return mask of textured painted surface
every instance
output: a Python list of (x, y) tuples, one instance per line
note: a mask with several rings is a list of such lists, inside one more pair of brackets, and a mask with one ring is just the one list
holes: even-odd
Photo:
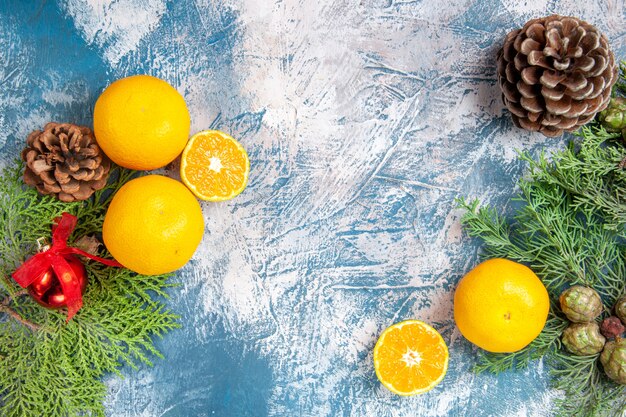
[[(12, 163), (28, 132), (52, 120), (91, 124), (93, 103), (105, 86), (119, 77), (145, 72), (168, 80), (187, 98), (192, 117), (192, 131), (215, 127), (237, 136), (249, 151), (252, 167), (250, 187), (234, 201), (202, 205), (207, 223), (204, 240), (194, 259), (174, 277), (182, 286), (172, 291), (171, 308), (182, 315), (183, 327), (157, 343), (167, 357), (153, 367), (127, 372), (124, 381), (110, 376), (107, 404), (110, 416), (498, 416), (543, 416), (558, 393), (551, 391), (541, 362), (523, 372), (495, 376), (471, 374), (473, 351), (452, 322), (452, 294), (457, 280), (477, 262), (478, 246), (462, 234), (453, 201), (459, 194), (479, 197), (505, 209), (523, 169), (514, 149), (557, 149), (564, 143), (514, 129), (502, 106), (495, 80), (495, 54), (505, 34), (531, 18), (555, 12), (583, 17), (605, 32), (618, 56), (626, 57), (626, 5), (623, 0), (529, 0), (525, 1), (461, 0), (455, 2), (378, 0), (150, 0), (76, 0), (20, 1), (0, 0), (0, 141), (2, 163)], [(396, 398), (377, 383), (372, 364), (372, 349), (382, 328), (409, 317), (428, 321), (441, 331), (451, 350), (450, 369), (443, 383), (432, 392), (416, 398)], [(175, 177), (175, 166), (166, 171)]]

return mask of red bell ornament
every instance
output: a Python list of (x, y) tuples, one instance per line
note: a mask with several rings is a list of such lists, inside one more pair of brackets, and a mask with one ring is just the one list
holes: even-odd
[[(51, 268), (46, 271), (28, 287), (30, 295), (42, 306), (53, 309), (67, 307), (67, 300), (54, 270)], [(87, 274), (84, 266), (79, 259), (72, 255), (68, 255), (66, 259), (70, 267), (73, 271), (79, 284), (81, 291), (83, 295), (87, 284)]]
[(77, 218), (71, 214), (64, 212), (61, 217), (55, 219), (52, 229), (52, 245), (30, 258), (12, 274), (13, 279), (23, 288), (28, 288), (29, 292), (37, 302), (46, 307), (51, 308), (68, 307), (67, 322), (71, 319), (82, 306), (82, 295), (86, 287), (87, 281), (86, 271), (82, 263), (75, 255), (81, 255), (109, 266), (122, 267), (117, 261), (97, 257), (77, 248), (67, 246), (67, 240), (76, 226)]
[(46, 271), (31, 284), (28, 288), (29, 292), (32, 296), (38, 300), (42, 298), (47, 291), (51, 289), (54, 282), (56, 276), (52, 270)]

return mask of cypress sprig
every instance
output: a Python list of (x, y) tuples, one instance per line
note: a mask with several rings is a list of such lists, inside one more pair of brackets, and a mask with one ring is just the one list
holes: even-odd
[[(577, 284), (591, 286), (600, 294), (607, 311), (626, 290), (626, 170), (625, 165), (626, 149), (620, 133), (608, 132), (597, 123), (581, 128), (578, 137), (566, 149), (549, 157), (542, 153), (536, 159), (528, 153), (521, 153), (520, 158), (528, 163), (529, 168), (526, 176), (519, 181), (520, 194), (515, 199), (515, 213), (509, 217), (502, 216), (494, 208), (480, 205), (478, 201), (458, 200), (459, 206), (467, 210), (461, 221), (469, 236), (482, 238), (485, 258), (500, 257), (525, 263), (536, 273), (545, 285), (551, 298), (550, 314), (542, 332), (529, 346), (515, 353), (499, 354), (484, 352), (479, 355), (476, 371), (498, 373), (513, 369), (521, 369), (541, 357), (549, 367), (554, 387), (564, 391), (565, 396), (555, 401), (555, 414), (559, 416), (589, 417), (594, 416), (623, 415), (626, 411), (626, 386), (616, 384), (607, 378), (598, 359), (600, 355), (574, 356), (561, 347), (561, 334), (568, 324), (558, 306), (558, 297), (565, 288)], [(626, 82), (626, 63), (622, 62), (620, 82), (615, 90), (618, 95)]]
[(89, 283), (83, 298), (84, 306), (68, 324), (64, 311), (49, 310), (40, 306), (10, 278), (10, 274), (29, 256), (35, 252), (35, 240), (40, 237), (50, 237), (53, 219), (66, 211), (78, 216), (78, 224), (70, 239), (70, 243), (84, 235), (99, 235), (108, 205), (115, 191), (136, 174), (118, 167), (112, 174), (110, 184), (86, 202), (64, 203), (47, 196), (41, 196), (33, 189), (24, 186), (21, 177), (22, 167), (19, 161), (0, 173), (0, 301), (0, 331), (0, 415), (10, 417), (34, 417), (105, 416), (103, 401), (107, 391), (101, 377), (109, 372), (119, 373), (120, 366), (127, 365), (136, 368), (141, 363), (151, 365), (153, 357), (163, 357), (153, 344), (154, 336), (161, 336), (178, 326), (178, 317), (166, 308), (162, 301), (166, 294), (168, 275), (142, 276), (123, 268), (111, 268), (95, 262), (85, 261)]

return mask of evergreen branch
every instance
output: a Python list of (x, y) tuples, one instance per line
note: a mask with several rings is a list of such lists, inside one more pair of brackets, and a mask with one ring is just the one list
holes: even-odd
[(555, 381), (555, 388), (564, 390), (567, 394), (567, 398), (555, 401), (559, 415), (577, 416), (579, 417), (596, 415), (597, 407), (602, 390), (600, 387), (601, 381), (601, 372), (597, 365), (598, 355), (582, 356), (576, 356), (557, 352), (550, 358), (552, 367), (550, 372)]
[(517, 244), (512, 241), (511, 231), (509, 226), (505, 219), (499, 216), (495, 210), (489, 207), (479, 207), (480, 202), (476, 200), (469, 202), (462, 197), (457, 199), (457, 203), (458, 207), (466, 210), (461, 220), (461, 222), (465, 227), (468, 234), (472, 237), (478, 237), (483, 240), (486, 257), (502, 257), (505, 255), (520, 262), (528, 262), (530, 260)]
[[(516, 200), (520, 205), (511, 219), (503, 218), (493, 207), (481, 207), (478, 201), (457, 200), (460, 207), (466, 210), (461, 222), (469, 235), (483, 240), (485, 257), (502, 257), (525, 263), (538, 275), (548, 290), (551, 300), (549, 317), (540, 335), (527, 347), (517, 352), (505, 354), (481, 353), (475, 371), (498, 373), (506, 370), (523, 368), (536, 359), (543, 358), (549, 366), (554, 387), (565, 392), (565, 398), (555, 401), (555, 412), (560, 416), (588, 417), (626, 414), (626, 386), (616, 384), (606, 377), (598, 359), (600, 355), (582, 356), (572, 355), (561, 346), (561, 336), (568, 323), (562, 316), (558, 303), (558, 297), (562, 290), (575, 284), (592, 286), (600, 295), (605, 306), (611, 307), (618, 297), (626, 293), (626, 173), (625, 165), (626, 149), (620, 133), (609, 132), (596, 123), (582, 128), (577, 134), (579, 139), (571, 142), (568, 148), (549, 157), (542, 153), (536, 158), (527, 153), (521, 153), (519, 157), (529, 165), (528, 173), (519, 183), (520, 193)], [(626, 61), (621, 61), (621, 80), (616, 86), (617, 93), (626, 94)], [(609, 307), (600, 318), (608, 316)]]
[(103, 401), (106, 394), (106, 387), (100, 378), (108, 372), (119, 373), (120, 366), (127, 365), (137, 368), (139, 363), (152, 364), (153, 357), (163, 357), (153, 344), (153, 337), (162, 335), (179, 326), (178, 316), (169, 311), (159, 299), (167, 298), (168, 275), (142, 276), (123, 268), (112, 268), (90, 261), (85, 261), (89, 284), (83, 297), (84, 306), (68, 324), (64, 310), (50, 310), (42, 307), (29, 297), (16, 298), (27, 293), (8, 277), (29, 256), (35, 252), (35, 242), (38, 237), (50, 237), (53, 219), (67, 211), (78, 216), (78, 224), (69, 241), (72, 242), (84, 235), (99, 235), (108, 204), (114, 192), (137, 173), (118, 168), (114, 169), (109, 184), (87, 201), (78, 203), (63, 203), (51, 197), (41, 196), (33, 189), (24, 186), (21, 179), (22, 163), (18, 161), (0, 173), (0, 250), (3, 255), (0, 267), (0, 309), (18, 321), (20, 325), (11, 320), (0, 321), (0, 415), (8, 417), (32, 417), (105, 416)]
[(560, 317), (555, 315), (551, 310), (545, 326), (540, 335), (527, 346), (514, 354), (504, 353), (494, 353), (483, 351), (479, 353), (478, 363), (473, 369), (479, 373), (487, 372), (496, 374), (513, 369), (521, 370), (525, 368), (532, 362), (546, 355), (557, 351), (560, 347), (560, 338), (562, 331), (566, 328), (568, 323)]
[(7, 295), (4, 300), (0, 304), (0, 311), (8, 315), (20, 323), (28, 328), (33, 331), (40, 331), (42, 327), (26, 319), (19, 315), (19, 313), (10, 307), (10, 304), (13, 299), (23, 295), (27, 295), (28, 291), (24, 290), (20, 290), (11, 295)]

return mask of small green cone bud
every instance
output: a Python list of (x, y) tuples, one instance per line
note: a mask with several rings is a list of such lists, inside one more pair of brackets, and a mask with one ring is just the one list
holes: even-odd
[(617, 338), (616, 340), (606, 343), (605, 347), (600, 357), (600, 360), (607, 376), (618, 384), (626, 384), (626, 339)]
[(625, 128), (626, 128), (626, 99), (617, 97), (611, 99), (608, 107), (600, 113), (599, 119), (600, 119), (602, 125), (608, 130), (617, 132)]
[(615, 315), (621, 320), (623, 324), (626, 324), (626, 295), (622, 295), (617, 301), (614, 307)]
[(600, 332), (599, 325), (595, 322), (589, 323), (580, 323), (572, 324), (564, 330), (562, 337), (563, 344), (569, 352), (579, 356), (592, 355), (601, 352), (605, 345), (606, 339)]
[(592, 321), (602, 313), (603, 307), (601, 299), (598, 293), (591, 288), (578, 285), (574, 285), (562, 293), (559, 298), (561, 309), (570, 321), (576, 323), (586, 323)]

